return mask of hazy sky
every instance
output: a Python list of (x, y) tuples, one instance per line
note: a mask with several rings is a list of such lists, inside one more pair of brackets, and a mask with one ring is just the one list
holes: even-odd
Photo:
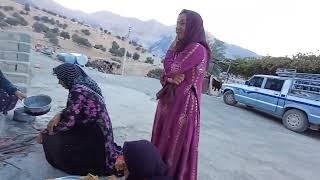
[(206, 30), (210, 32), (216, 37), (226, 42), (242, 46), (262, 55), (268, 55), (278, 56), (291, 55), (297, 52), (314, 52), (320, 49), (320, 9), (320, 0), (191, 0), (94, 0), (54, 0), (67, 7), (73, 9), (81, 10), (88, 13), (105, 10), (127, 17), (135, 17), (142, 20), (146, 20), (155, 19), (166, 25), (171, 25), (175, 24), (178, 13), (184, 8), (193, 10), (199, 12), (203, 18)]

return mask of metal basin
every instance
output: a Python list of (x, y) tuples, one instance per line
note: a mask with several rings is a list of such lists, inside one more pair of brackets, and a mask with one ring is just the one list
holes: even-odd
[(34, 122), (36, 118), (36, 117), (30, 115), (25, 112), (25, 108), (21, 107), (23, 108), (16, 108), (14, 111), (13, 120), (17, 121), (31, 123), (29, 122)]
[(36, 96), (31, 96), (26, 98), (23, 102), (26, 113), (30, 114), (31, 115), (36, 116), (43, 115), (49, 112), (51, 108), (51, 104), (52, 100), (50, 96), (44, 95), (38, 95)]

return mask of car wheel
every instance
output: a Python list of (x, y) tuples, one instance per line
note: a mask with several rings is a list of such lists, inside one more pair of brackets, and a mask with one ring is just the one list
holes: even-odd
[(230, 91), (226, 91), (223, 96), (223, 99), (226, 104), (231, 105), (235, 105), (237, 102), (235, 99), (234, 93), (233, 92), (229, 90)]
[(295, 109), (291, 109), (291, 110), (286, 111), (284, 115), (283, 116), (282, 121), (284, 125), (284, 126), (290, 130), (297, 132), (302, 132), (306, 130), (307, 130), (308, 126), (309, 128), (309, 123), (306, 114), (300, 110)]

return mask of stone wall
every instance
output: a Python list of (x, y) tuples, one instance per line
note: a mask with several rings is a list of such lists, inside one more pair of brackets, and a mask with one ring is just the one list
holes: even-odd
[(31, 42), (31, 36), (25, 33), (12, 32), (8, 31), (0, 31), (0, 68), (4, 75), (23, 92), (27, 92), (27, 88), (30, 82), (30, 64)]

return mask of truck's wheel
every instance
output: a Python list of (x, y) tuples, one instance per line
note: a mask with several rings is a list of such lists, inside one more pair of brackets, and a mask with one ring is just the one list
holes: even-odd
[(285, 127), (289, 129), (290, 130), (297, 132), (302, 132), (306, 130), (309, 126), (308, 119), (305, 113), (299, 110), (295, 109), (291, 109), (291, 110), (286, 111), (284, 115), (283, 116), (282, 121)]
[(223, 99), (226, 104), (231, 105), (235, 105), (237, 102), (235, 99), (234, 93), (231, 91), (226, 91), (224, 94)]

